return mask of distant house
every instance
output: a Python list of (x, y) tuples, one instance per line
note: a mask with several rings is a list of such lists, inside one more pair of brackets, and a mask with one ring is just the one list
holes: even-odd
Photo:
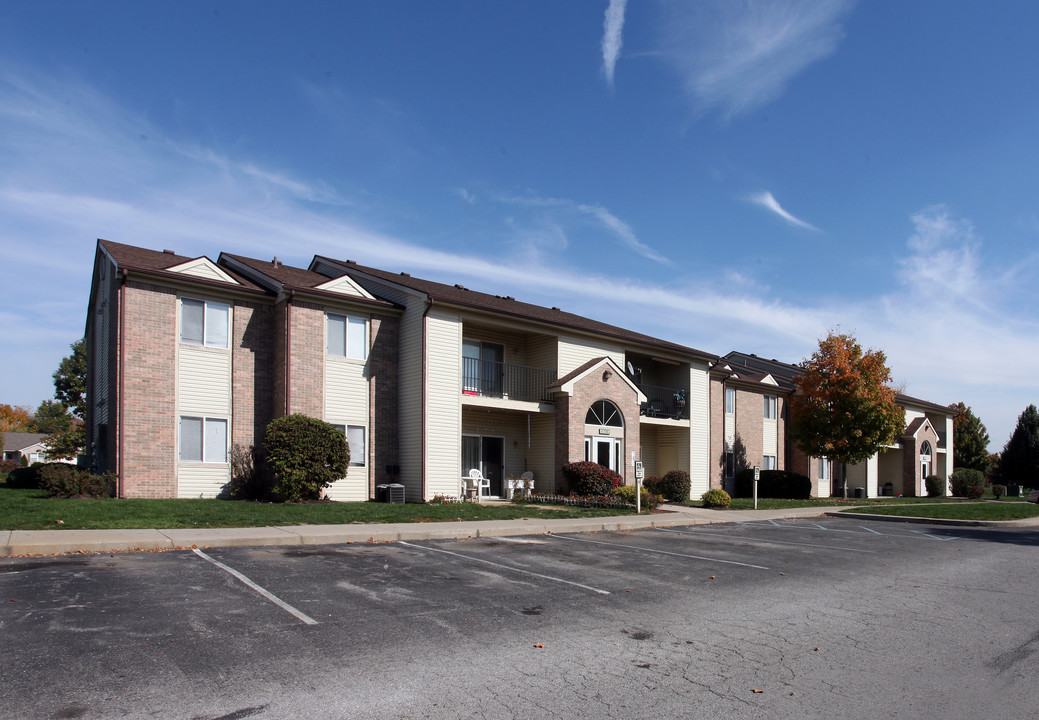
[[(48, 434), (32, 433), (6, 432), (3, 436), (3, 460), (8, 461), (15, 461), (20, 462), (24, 457), (28, 464), (39, 462), (49, 462), (45, 440)], [(75, 464), (76, 460), (56, 459), (53, 461)]]

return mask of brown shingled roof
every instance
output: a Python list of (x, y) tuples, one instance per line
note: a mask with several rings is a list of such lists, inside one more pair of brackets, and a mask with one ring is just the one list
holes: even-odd
[(324, 261), (386, 281), (394, 283), (423, 293), (435, 301), (539, 322), (605, 336), (627, 342), (655, 347), (685, 355), (691, 355), (711, 361), (717, 359), (716, 355), (563, 311), (558, 308), (549, 308), (519, 301), (511, 297), (504, 297), (472, 290), (459, 285), (454, 286), (413, 277), (404, 273), (396, 274), (374, 268), (363, 266), (351, 261), (340, 261), (316, 255), (315, 262)]
[(227, 268), (220, 268), (242, 285), (236, 286), (223, 282), (170, 271), (170, 268), (198, 259), (198, 257), (188, 257), (165, 251), (157, 251), (105, 240), (100, 238), (97, 243), (111, 255), (120, 269), (135, 271), (176, 279), (195, 281), (229, 288), (244, 289), (248, 291), (263, 292), (261, 288), (245, 277)]

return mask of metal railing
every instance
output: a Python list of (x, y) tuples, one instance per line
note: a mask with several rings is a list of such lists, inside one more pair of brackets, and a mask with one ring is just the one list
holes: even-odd
[(647, 397), (647, 402), (641, 404), (641, 414), (647, 417), (654, 417), (678, 419), (689, 419), (690, 415), (688, 400), (688, 391), (683, 389), (642, 385), (639, 387)]
[(557, 379), (555, 371), (528, 367), (510, 363), (486, 361), (475, 358), (463, 358), (462, 371), (462, 394), (469, 395), (529, 401), (553, 401), (547, 390), (548, 385)]

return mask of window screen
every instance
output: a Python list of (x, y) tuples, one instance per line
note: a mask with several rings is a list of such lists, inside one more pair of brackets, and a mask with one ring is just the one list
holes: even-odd
[(327, 314), (326, 350), (327, 354), (340, 357), (345, 357), (346, 353), (346, 346), (345, 342), (346, 332), (346, 317), (341, 315)]
[(203, 345), (204, 302), (188, 299), (181, 299), (181, 342), (190, 344)]
[(203, 435), (202, 431), (203, 423), (202, 418), (190, 417), (180, 417), (180, 460), (186, 462), (202, 462)]

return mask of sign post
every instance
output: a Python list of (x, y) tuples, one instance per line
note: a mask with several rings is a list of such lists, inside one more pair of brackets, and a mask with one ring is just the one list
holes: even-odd
[(635, 461), (636, 496), (636, 506), (637, 514), (640, 514), (641, 510), (641, 490), (644, 477), (644, 466), (642, 461)]
[(753, 504), (754, 510), (758, 510), (758, 484), (760, 477), (760, 466), (754, 466), (753, 471)]

